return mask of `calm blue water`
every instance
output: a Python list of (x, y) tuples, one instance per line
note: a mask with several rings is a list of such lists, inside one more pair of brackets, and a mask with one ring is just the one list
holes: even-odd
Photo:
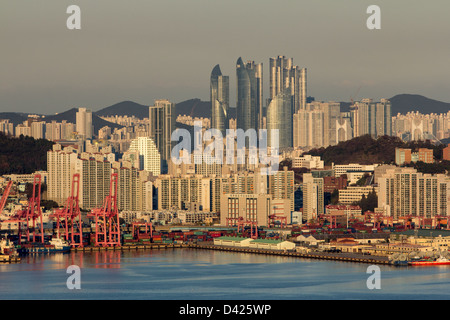
[[(153, 251), (74, 253), (31, 256), (24, 257), (19, 264), (0, 264), (0, 299), (52, 299), (67, 299), (198, 300), (248, 300), (369, 299), (450, 299), (450, 266), (403, 268), (381, 266), (381, 289), (368, 290), (366, 282), (371, 274), (367, 273), (368, 264), (325, 261), (288, 257), (282, 257), (189, 249), (153, 250)], [(66, 282), (71, 274), (65, 273), (69, 265), (78, 265), (81, 269), (81, 289), (68, 290)]]

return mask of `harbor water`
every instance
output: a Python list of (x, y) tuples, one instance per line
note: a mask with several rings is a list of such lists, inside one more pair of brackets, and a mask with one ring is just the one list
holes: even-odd
[[(253, 300), (345, 300), (408, 299), (433, 300), (450, 298), (450, 266), (418, 267), (399, 267), (379, 265), (379, 288), (368, 288), (368, 280), (372, 275), (368, 264), (242, 253), (183, 248), (166, 250), (77, 252), (34, 255), (23, 256), (21, 263), (0, 264), (0, 299), (5, 300), (70, 300), (74, 299), (107, 300)], [(69, 288), (68, 280), (73, 274), (69, 266), (79, 267), (78, 279), (79, 288)]]

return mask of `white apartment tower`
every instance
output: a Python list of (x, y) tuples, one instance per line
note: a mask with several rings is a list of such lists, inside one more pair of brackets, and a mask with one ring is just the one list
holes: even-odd
[(135, 159), (137, 164), (139, 162), (139, 170), (144, 170), (150, 172), (155, 176), (158, 176), (161, 172), (161, 157), (156, 145), (152, 138), (144, 137), (138, 137), (132, 141), (130, 146), (125, 157), (129, 155), (134, 152), (139, 160)]
[(77, 133), (83, 137), (85, 139), (92, 139), (93, 135), (92, 113), (92, 111), (88, 109), (84, 108), (78, 108), (78, 110), (76, 114), (76, 129)]

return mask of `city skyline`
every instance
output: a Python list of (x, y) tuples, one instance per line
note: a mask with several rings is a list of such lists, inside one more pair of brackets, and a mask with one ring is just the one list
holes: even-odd
[[(95, 111), (119, 101), (130, 100), (149, 106), (155, 99), (166, 98), (175, 102), (196, 98), (207, 101), (209, 97), (208, 81), (212, 67), (219, 63), (223, 74), (230, 75), (230, 88), (236, 88), (235, 61), (239, 56), (264, 64), (264, 73), (269, 74), (267, 69), (269, 58), (281, 55), (294, 58), (297, 64), (308, 69), (308, 95), (323, 101), (347, 101), (368, 98), (378, 100), (403, 93), (420, 94), (436, 100), (450, 101), (447, 88), (449, 83), (445, 66), (448, 31), (445, 13), (450, 4), (437, 0), (432, 4), (407, 1), (376, 1), (381, 9), (381, 30), (368, 30), (366, 26), (368, 2), (348, 2), (345, 6), (328, 0), (320, 3), (260, 1), (214, 3), (199, 1), (167, 3), (162, 1), (132, 5), (119, 3), (78, 1), (82, 14), (82, 30), (71, 31), (66, 28), (66, 9), (69, 4), (51, 1), (45, 8), (33, 3), (9, 3), (4, 5), (0, 14), (2, 30), (0, 37), (5, 46), (4, 55), (5, 66), (0, 81), (0, 107), (2, 111), (12, 111), (51, 114), (73, 107), (86, 107)], [(230, 90), (230, 101), (233, 108), (236, 100), (236, 90)], [(264, 98), (268, 98), (269, 82), (264, 81)], [(259, 12), (251, 19), (249, 12)], [(274, 14), (283, 9), (283, 15)]]

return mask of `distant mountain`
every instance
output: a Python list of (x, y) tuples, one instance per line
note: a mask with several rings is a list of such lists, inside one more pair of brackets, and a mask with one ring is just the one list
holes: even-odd
[[(140, 119), (148, 118), (149, 114), (149, 105), (144, 105), (136, 103), (132, 101), (123, 101), (95, 112), (96, 115), (101, 116), (111, 116), (115, 115), (124, 116), (134, 116)], [(208, 101), (203, 101), (200, 99), (195, 98), (176, 103), (175, 111), (176, 115), (190, 115), (194, 117), (211, 117), (211, 103)]]
[(200, 117), (211, 118), (211, 101), (202, 101), (199, 99), (191, 99), (177, 103), (176, 104), (176, 115), (185, 115), (195, 117)]
[(25, 113), (6, 112), (1, 112), (0, 115), (0, 119), (7, 119), (12, 123), (16, 126), (19, 124), (23, 123), (23, 121), (27, 120), (29, 114)]
[[(39, 115), (43, 117), (42, 121), (48, 122), (55, 121), (60, 122), (64, 120), (71, 123), (76, 123), (76, 116), (77, 108), (73, 108), (64, 112), (53, 115)], [(15, 126), (22, 123), (28, 119), (29, 114), (25, 113), (3, 112), (0, 115), (0, 119), (9, 119), (11, 123)], [(123, 126), (106, 121), (102, 119), (93, 112), (92, 119), (94, 128), (94, 132), (98, 132), (98, 130), (105, 126), (110, 126), (112, 129), (117, 128), (122, 128)]]
[(130, 116), (134, 115), (136, 117), (140, 119), (148, 118), (149, 114), (149, 106), (144, 105), (131, 101), (125, 101), (118, 103), (95, 112), (96, 116), (116, 116), (114, 115), (122, 116), (126, 116), (124, 115)]
[[(412, 111), (417, 111), (422, 114), (439, 113), (447, 113), (450, 109), (450, 103), (448, 103), (432, 99), (426, 97), (421, 95), (411, 94), (399, 94), (389, 99), (391, 103), (391, 112), (393, 116), (397, 115), (398, 113), (405, 114)], [(341, 112), (346, 112), (350, 111), (351, 102), (340, 102), (341, 106)]]
[[(78, 108), (73, 108), (71, 109), (66, 111), (55, 115), (46, 116), (43, 120), (47, 122), (55, 121), (60, 122), (65, 119), (67, 122), (76, 123), (76, 113), (78, 110)], [(92, 123), (94, 127), (94, 132), (97, 133), (99, 129), (100, 129), (105, 126), (108, 126), (112, 128), (112, 129), (117, 128), (122, 128), (123, 126), (103, 120), (95, 113), (93, 113), (92, 116)]]
[(404, 114), (410, 111), (418, 111), (423, 114), (438, 113), (447, 113), (450, 109), (450, 103), (443, 102), (436, 100), (428, 98), (424, 96), (412, 94), (402, 94), (394, 96), (390, 99), (392, 106), (391, 112), (393, 116), (398, 113), (402, 113)]

